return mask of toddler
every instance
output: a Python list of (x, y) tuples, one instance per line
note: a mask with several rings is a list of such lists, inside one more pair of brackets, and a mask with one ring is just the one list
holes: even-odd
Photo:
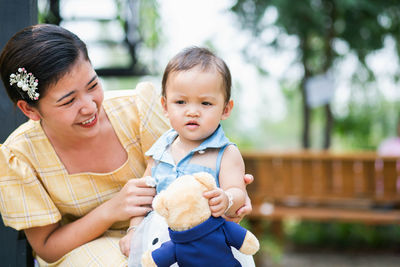
[[(233, 102), (230, 98), (231, 92), (231, 76), (228, 68), (224, 61), (205, 48), (191, 47), (184, 50), (171, 59), (164, 72), (162, 83), (162, 94), (161, 103), (165, 114), (173, 128), (163, 134), (145, 154), (150, 157), (144, 176), (150, 176), (154, 178), (157, 192), (166, 189), (170, 183), (182, 175), (204, 171), (213, 175), (219, 188), (205, 193), (205, 197), (209, 200), (210, 209), (214, 217), (224, 216), (234, 217), (237, 210), (244, 205), (247, 194), (244, 181), (244, 163), (238, 148), (228, 140), (219, 122), (228, 118), (233, 108)], [(132, 218), (127, 234), (121, 241), (121, 249), (125, 255), (129, 254), (130, 240), (135, 228), (143, 218)]]

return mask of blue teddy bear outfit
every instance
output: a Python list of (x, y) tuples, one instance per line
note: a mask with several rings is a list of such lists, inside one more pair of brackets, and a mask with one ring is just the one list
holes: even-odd
[(239, 250), (244, 242), (247, 230), (236, 223), (230, 222), (220, 217), (216, 218), (211, 216), (209, 219), (191, 229), (184, 231), (177, 231), (169, 230), (171, 240), (162, 244), (161, 247), (152, 252), (152, 256), (155, 263), (160, 267), (168, 267), (178, 261), (180, 267), (194, 267), (215, 266), (238, 267), (243, 266), (233, 256), (230, 246), (234, 247)]

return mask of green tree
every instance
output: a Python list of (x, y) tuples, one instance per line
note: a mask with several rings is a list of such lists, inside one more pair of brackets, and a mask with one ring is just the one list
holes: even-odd
[[(368, 83), (375, 79), (374, 74), (366, 62), (367, 55), (383, 47), (385, 37), (390, 36), (395, 40), (397, 52), (400, 56), (399, 28), (400, 24), (400, 2), (395, 0), (304, 0), (300, 1), (284, 0), (236, 0), (231, 9), (237, 16), (243, 28), (250, 29), (254, 37), (252, 41), (261, 46), (281, 47), (279, 40), (282, 35), (296, 36), (299, 44), (297, 50), (297, 61), (303, 66), (303, 76), (298, 85), (302, 95), (303, 123), (302, 144), (304, 148), (310, 147), (310, 118), (312, 110), (307, 103), (307, 93), (305, 85), (309, 79), (319, 74), (324, 74), (333, 69), (335, 62), (345, 55), (341, 54), (335, 49), (334, 44), (338, 42), (344, 43), (357, 57), (359, 62), (359, 68), (355, 74), (354, 81)], [(325, 122), (323, 148), (329, 148), (331, 144), (331, 134), (334, 120), (329, 102), (324, 106), (325, 114)], [(271, 27), (276, 27), (279, 31), (274, 40), (265, 40), (260, 37), (264, 31)], [(279, 15), (271, 24), (267, 21), (272, 9)]]

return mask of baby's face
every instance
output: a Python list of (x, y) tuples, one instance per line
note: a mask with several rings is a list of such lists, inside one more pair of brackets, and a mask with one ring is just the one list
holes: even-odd
[(213, 70), (208, 71), (204, 71), (197, 67), (190, 70), (171, 73), (168, 79), (166, 87), (166, 96), (162, 101), (165, 113), (170, 120), (171, 125), (179, 134), (181, 141), (195, 145), (200, 143), (214, 132), (222, 119), (227, 119), (233, 106), (232, 100), (226, 105), (222, 77), (218, 72)]

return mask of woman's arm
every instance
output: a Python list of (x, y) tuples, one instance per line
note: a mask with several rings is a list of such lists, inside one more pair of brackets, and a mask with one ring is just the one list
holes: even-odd
[[(252, 211), (252, 207), (251, 200), (248, 195), (246, 190), (246, 197), (245, 204), (237, 210), (235, 215), (228, 216), (226, 215), (223, 216), (226, 220), (231, 221), (238, 223), (242, 220), (244, 216), (250, 214)], [(243, 178), (246, 185), (246, 186), (250, 184), (254, 181), (254, 179), (253, 175), (249, 174), (245, 174)]]
[(24, 230), (28, 240), (36, 253), (44, 260), (48, 262), (55, 262), (68, 252), (96, 238), (102, 234), (114, 223), (118, 221), (124, 221), (136, 216), (142, 216), (148, 213), (151, 209), (151, 204), (156, 190), (147, 186), (143, 177), (139, 179), (131, 179), (125, 185), (113, 198), (105, 202), (81, 218), (69, 224), (62, 226), (58, 223), (40, 227), (29, 228)]
[[(130, 222), (129, 227), (125, 236), (120, 239), (119, 244), (120, 250), (124, 255), (128, 257), (130, 252), (130, 243), (136, 229), (135, 227), (139, 225), (143, 220), (145, 216), (137, 216), (132, 218), (131, 218)], [(151, 176), (151, 169), (154, 161), (151, 157), (148, 161), (146, 169), (142, 177)]]

